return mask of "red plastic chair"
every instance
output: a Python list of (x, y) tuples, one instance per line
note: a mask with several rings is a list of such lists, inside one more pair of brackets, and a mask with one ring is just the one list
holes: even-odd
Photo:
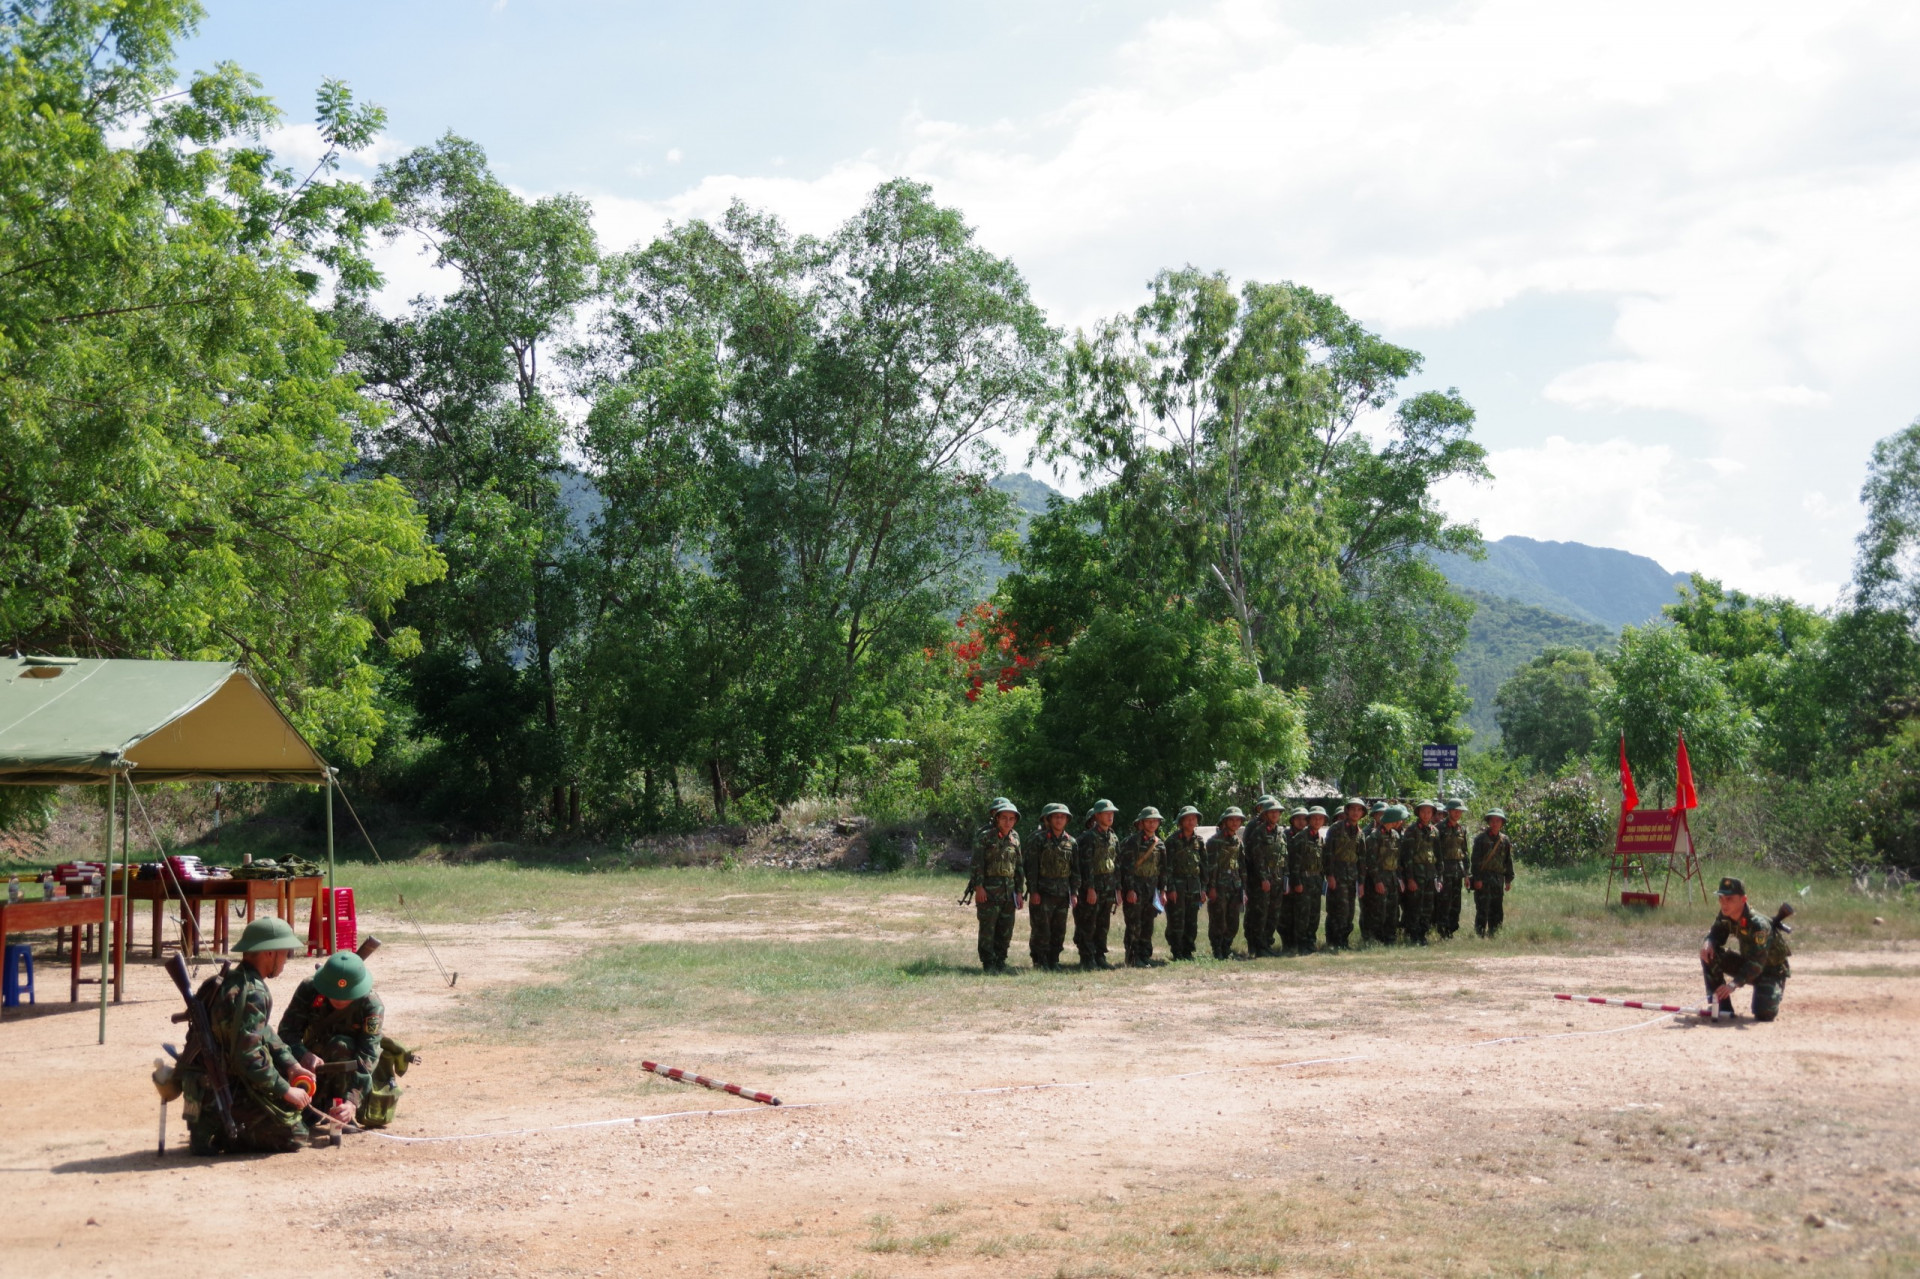
[[(350, 888), (335, 888), (332, 893), (337, 950), (351, 951), (357, 949), (357, 921), (354, 899), (354, 890)], [(310, 920), (307, 950), (308, 956), (328, 954), (326, 911), (322, 909), (314, 912)], [(323, 903), (328, 899), (324, 891), (319, 900)]]

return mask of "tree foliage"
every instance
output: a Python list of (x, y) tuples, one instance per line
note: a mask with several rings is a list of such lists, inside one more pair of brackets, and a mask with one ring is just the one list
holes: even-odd
[(1604, 742), (1615, 742), (1624, 734), (1630, 762), (1648, 800), (1653, 801), (1652, 791), (1673, 786), (1678, 736), (1686, 735), (1691, 766), (1701, 781), (1735, 771), (1746, 765), (1754, 746), (1756, 725), (1752, 714), (1729, 689), (1712, 660), (1692, 650), (1679, 630), (1669, 627), (1624, 628), (1618, 652), (1606, 658), (1607, 681), (1596, 698)]
[(1594, 753), (1601, 737), (1599, 701), (1609, 679), (1599, 656), (1591, 650), (1555, 646), (1523, 665), (1501, 686), (1497, 696), (1497, 713), (1504, 747), (1509, 753), (1527, 758), (1538, 769), (1551, 772)]
[[(197, 5), (160, 0), (129, 4), (64, 0), (9, 5), (0, 18), (0, 530), (0, 642), (21, 649), (113, 656), (239, 659), (261, 678), (314, 740), (345, 761), (365, 760), (382, 726), (368, 654), (378, 627), (407, 589), (437, 577), (441, 565), (400, 485), (354, 474), (353, 428), (378, 416), (337, 366), (338, 346), (310, 305), (324, 283), (359, 289), (377, 278), (363, 251), (366, 234), (389, 214), (386, 203), (360, 185), (330, 178), (342, 154), (370, 144), (383, 117), (331, 82), (318, 95), (322, 159), (305, 174), (282, 165), (259, 138), (282, 117), (251, 76), (229, 63), (176, 84), (172, 51), (200, 16)], [(404, 628), (384, 636), (397, 653), (412, 647)]]

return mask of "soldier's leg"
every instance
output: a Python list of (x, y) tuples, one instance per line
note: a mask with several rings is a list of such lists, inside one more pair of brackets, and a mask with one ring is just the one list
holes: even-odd
[(1451, 938), (1458, 929), (1461, 904), (1461, 882), (1458, 877), (1448, 876), (1443, 879), (1443, 885), (1436, 909), (1436, 922), (1438, 931), (1442, 937)]
[[(1720, 964), (1701, 961), (1703, 981), (1708, 999), (1712, 1001), (1716, 991), (1727, 979)], [(1734, 1011), (1731, 997), (1719, 1001), (1718, 1012), (1724, 1016), (1731, 1016)]]
[(1496, 881), (1489, 889), (1489, 899), (1487, 932), (1489, 937), (1495, 936), (1504, 923), (1504, 887)]
[(1038, 968), (1044, 966), (1043, 949), (1045, 942), (1045, 927), (1043, 898), (1038, 892), (1029, 892), (1028, 899), (1029, 940), (1028, 946), (1030, 961), (1033, 967)]
[(1018, 909), (1010, 893), (1008, 894), (996, 919), (994, 938), (994, 948), (996, 967), (1005, 968), (1018, 914)]
[(1052, 966), (1058, 967), (1066, 943), (1067, 923), (1072, 907), (1072, 897), (1065, 895), (1056, 895), (1049, 903), (1050, 917), (1050, 927), (1048, 963)]
[(1432, 888), (1425, 888), (1416, 895), (1416, 919), (1414, 927), (1416, 944), (1427, 945), (1431, 930), (1431, 923), (1435, 902), (1435, 896)]
[(977, 956), (984, 969), (991, 972), (995, 965), (992, 949), (996, 906), (993, 898), (990, 893), (986, 902), (976, 904), (977, 928)]
[(1296, 954), (1313, 954), (1316, 949), (1316, 936), (1320, 928), (1321, 893), (1310, 889), (1291, 899), (1297, 903), (1293, 923), (1292, 944)]
[(1077, 894), (1072, 907), (1073, 927), (1073, 943), (1083, 968), (1091, 963), (1090, 945), (1091, 908), (1085, 904), (1083, 896)]
[(1197, 944), (1202, 893), (1190, 889), (1182, 894), (1181, 905), (1183, 909), (1182, 918), (1184, 949), (1184, 957), (1188, 959), (1193, 958)]
[(1488, 900), (1487, 890), (1483, 887), (1478, 887), (1473, 890), (1475, 906), (1475, 934), (1484, 938), (1487, 934)]
[(1763, 975), (1753, 984), (1752, 1009), (1754, 1018), (1761, 1022), (1770, 1022), (1776, 1019), (1784, 994), (1785, 978)]
[(1351, 881), (1339, 879), (1327, 895), (1325, 941), (1330, 948), (1345, 949), (1349, 943), (1352, 926), (1353, 888)]
[(1382, 883), (1381, 901), (1380, 938), (1383, 944), (1391, 945), (1397, 942), (1400, 910), (1400, 893), (1398, 884), (1391, 878)]
[(1236, 889), (1229, 895), (1223, 894), (1222, 904), (1225, 914), (1220, 958), (1230, 957), (1234, 943), (1241, 930), (1242, 899), (1240, 890)]
[(1089, 908), (1093, 912), (1090, 922), (1090, 951), (1094, 965), (1099, 968), (1108, 968), (1107, 954), (1110, 923), (1115, 906), (1114, 901), (1102, 894), (1095, 906)]

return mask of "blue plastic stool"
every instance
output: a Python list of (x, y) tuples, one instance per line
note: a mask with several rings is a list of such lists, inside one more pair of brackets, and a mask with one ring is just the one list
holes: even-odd
[(31, 944), (9, 944), (5, 947), (4, 960), (4, 972), (0, 974), (0, 993), (5, 1007), (17, 1007), (20, 1002), (22, 972), (24, 971), (26, 993), (30, 1004), (37, 1004), (34, 983), (34, 968)]

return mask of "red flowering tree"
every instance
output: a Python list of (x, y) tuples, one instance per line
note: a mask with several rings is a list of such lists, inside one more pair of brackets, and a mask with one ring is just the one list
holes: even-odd
[(999, 692), (1005, 692), (1019, 685), (1048, 655), (1050, 643), (1045, 637), (1022, 639), (1010, 618), (994, 603), (983, 602), (962, 613), (954, 623), (961, 636), (947, 643), (946, 654), (954, 675), (965, 683), (967, 700), (976, 701), (990, 678)]

